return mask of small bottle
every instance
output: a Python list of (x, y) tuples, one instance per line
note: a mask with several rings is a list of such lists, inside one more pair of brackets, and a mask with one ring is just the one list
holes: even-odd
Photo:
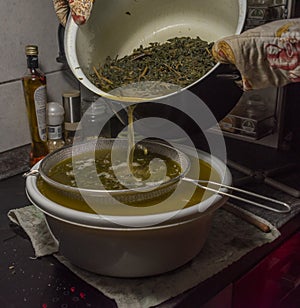
[[(76, 90), (69, 90), (71, 91), (67, 91), (62, 94), (63, 106), (65, 111), (64, 124), (64, 135), (65, 143), (68, 144), (73, 144), (76, 132), (81, 129), (80, 128), (79, 123), (81, 119), (81, 100), (80, 91)], [(81, 134), (77, 134), (78, 137)]]
[(101, 98), (95, 96), (95, 99), (90, 105), (85, 112), (82, 119), (82, 129), (83, 135), (86, 141), (94, 139), (103, 138), (111, 138), (110, 123), (110, 117), (107, 111), (107, 106), (105, 101)]
[(22, 81), (29, 125), (31, 137), (30, 167), (32, 166), (47, 155), (49, 153), (47, 145), (46, 120), (46, 106), (47, 102), (46, 83), (46, 78), (42, 71), (39, 69), (38, 56), (38, 47), (34, 45), (29, 45), (25, 47), (25, 51), (27, 58), (27, 65), (28, 69), (25, 75), (23, 76)]
[(65, 144), (62, 134), (63, 130), (62, 125), (63, 125), (64, 117), (64, 109), (61, 104), (60, 104), (56, 102), (51, 102), (47, 104), (47, 121), (48, 143), (47, 141), (49, 152), (52, 152), (64, 146)]

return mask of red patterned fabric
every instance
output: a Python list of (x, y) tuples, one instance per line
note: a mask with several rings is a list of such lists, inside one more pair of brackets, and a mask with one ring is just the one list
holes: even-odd
[(300, 19), (291, 19), (272, 22), (256, 28), (246, 31), (239, 35), (227, 37), (216, 42), (213, 47), (213, 54), (216, 59), (223, 63), (231, 63), (235, 65), (242, 75), (244, 90), (264, 88), (273, 86), (280, 87), (293, 82), (300, 82)]
[(83, 24), (87, 21), (90, 16), (92, 9), (94, 1), (95, 0), (53, 0), (54, 8), (57, 15), (62, 25), (65, 26), (66, 24), (69, 13), (70, 11), (74, 21), (79, 25)]

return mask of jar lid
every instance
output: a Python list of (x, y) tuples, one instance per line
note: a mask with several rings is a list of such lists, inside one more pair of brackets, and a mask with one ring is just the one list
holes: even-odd
[(76, 97), (80, 97), (80, 91), (78, 90), (73, 89), (75, 90), (69, 90), (62, 93), (63, 98)]

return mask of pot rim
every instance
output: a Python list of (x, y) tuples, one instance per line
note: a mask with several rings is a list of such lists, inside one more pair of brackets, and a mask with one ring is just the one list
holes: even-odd
[[(74, 221), (60, 217), (49, 212), (34, 203), (33, 201), (26, 188), (25, 192), (26, 192), (27, 197), (32, 201), (36, 207), (44, 213), (44, 214), (62, 222), (76, 226), (85, 228), (92, 229), (107, 231), (117, 231), (121, 232), (126, 231), (134, 231), (136, 232), (141, 231), (158, 230), (176, 227), (190, 223), (199, 219), (204, 216), (209, 215), (212, 213), (209, 211), (200, 216), (194, 217), (190, 217), (189, 219), (182, 221), (177, 221), (172, 223), (166, 224), (161, 224), (142, 227), (123, 227), (116, 224), (115, 226), (104, 226), (94, 225), (86, 223), (82, 223), (77, 221)], [(96, 214), (91, 214), (94, 215)]]

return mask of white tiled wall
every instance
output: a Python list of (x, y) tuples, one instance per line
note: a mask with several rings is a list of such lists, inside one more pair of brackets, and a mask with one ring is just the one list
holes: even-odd
[(22, 145), (30, 143), (30, 138), (22, 86), (20, 79), (26, 71), (26, 58), (24, 50), (26, 44), (35, 44), (39, 46), (39, 57), (41, 69), (46, 73), (47, 77), (48, 101), (61, 101), (61, 91), (76, 87), (78, 88), (78, 84), (70, 72), (67, 74), (62, 65), (56, 62), (56, 58), (58, 55), (58, 41), (57, 37), (58, 21), (53, 8), (52, 0), (10, 0), (8, 1), (0, 1), (0, 112), (0, 153)]

